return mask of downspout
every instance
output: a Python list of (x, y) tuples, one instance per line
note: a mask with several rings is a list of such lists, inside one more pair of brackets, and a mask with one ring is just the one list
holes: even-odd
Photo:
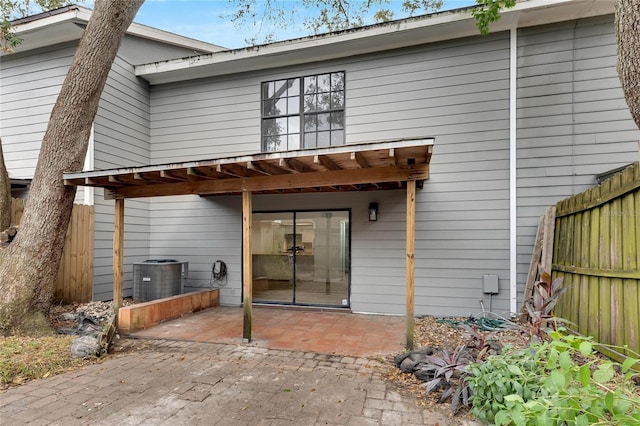
[(516, 213), (517, 201), (516, 195), (517, 189), (516, 175), (517, 167), (517, 69), (517, 26), (510, 29), (510, 66), (509, 74), (510, 78), (509, 91), (509, 194), (510, 238), (509, 244), (510, 248), (510, 312), (514, 314), (518, 312), (517, 307), (517, 211)]
[[(90, 171), (95, 169), (95, 154), (94, 149), (95, 145), (94, 140), (94, 124), (92, 124), (88, 144), (88, 146), (84, 163), (83, 171)], [(95, 188), (92, 186), (85, 186), (83, 189), (83, 204), (88, 205), (94, 205), (94, 192)]]

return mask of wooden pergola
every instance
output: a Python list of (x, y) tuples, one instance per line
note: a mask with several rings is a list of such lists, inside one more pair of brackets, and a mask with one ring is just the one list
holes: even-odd
[(429, 178), (429, 165), (434, 141), (433, 137), (360, 144), (223, 158), (191, 162), (69, 173), (64, 173), (64, 185), (101, 187), (105, 189), (105, 199), (115, 199), (114, 236), (113, 240), (114, 306), (117, 311), (122, 304), (123, 274), (124, 214), (125, 199), (189, 194), (208, 195), (242, 194), (243, 281), (243, 294), (244, 316), (243, 339), (251, 341), (252, 319), (252, 263), (251, 248), (252, 194), (307, 193), (386, 190), (397, 189), (406, 190), (406, 294), (407, 348), (413, 348), (414, 310), (415, 195), (416, 188), (421, 188), (424, 181)]

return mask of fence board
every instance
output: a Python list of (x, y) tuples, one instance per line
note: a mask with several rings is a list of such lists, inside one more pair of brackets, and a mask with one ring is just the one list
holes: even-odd
[(20, 221), (23, 214), (24, 208), (24, 200), (22, 199), (12, 199), (11, 216), (11, 223), (17, 225)]
[(580, 333), (590, 335), (602, 343), (628, 347), (640, 353), (640, 165), (636, 163), (597, 186), (558, 203), (556, 217), (556, 231), (553, 264), (553, 275), (564, 277), (564, 285), (570, 287), (556, 308), (556, 314), (575, 323)]
[[(93, 206), (75, 204), (73, 208), (70, 224), (65, 238), (64, 249), (58, 274), (56, 287), (54, 291), (54, 297), (56, 301), (82, 303), (91, 301), (93, 289), (93, 256), (94, 220), (95, 214)], [(12, 208), (12, 223), (19, 224), (24, 210), (25, 200), (19, 199), (13, 199)]]

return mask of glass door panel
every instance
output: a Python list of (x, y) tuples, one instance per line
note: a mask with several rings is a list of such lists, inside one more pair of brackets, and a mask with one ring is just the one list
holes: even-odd
[(330, 211), (325, 212), (296, 212), (296, 232), (302, 235), (303, 249), (296, 253), (295, 284), (295, 303), (309, 305), (342, 306), (348, 306), (349, 294), (348, 278), (349, 242), (348, 231), (349, 215), (348, 211)]
[(294, 262), (291, 239), (294, 234), (294, 218), (293, 213), (254, 213), (252, 227), (253, 292), (252, 296), (255, 302), (285, 303), (289, 304), (293, 302), (294, 277), (293, 276)]
[(350, 248), (349, 211), (322, 211), (315, 212), (254, 213), (252, 226), (253, 284), (253, 300), (257, 302), (290, 304), (349, 307), (349, 272)]

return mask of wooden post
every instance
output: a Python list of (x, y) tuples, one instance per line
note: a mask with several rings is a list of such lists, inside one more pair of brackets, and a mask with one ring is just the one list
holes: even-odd
[(243, 222), (243, 243), (242, 247), (243, 259), (243, 305), (244, 309), (243, 326), (243, 340), (247, 343), (251, 341), (252, 323), (252, 243), (251, 227), (252, 221), (252, 193), (248, 191), (242, 192)]
[(556, 205), (548, 206), (545, 213), (545, 225), (543, 233), (542, 258), (542, 267), (545, 272), (548, 272), (551, 277), (552, 272), (553, 250), (556, 215)]
[(406, 208), (407, 212), (406, 235), (406, 342), (406, 346), (408, 350), (412, 350), (414, 346), (414, 286), (415, 256), (415, 204), (416, 182), (412, 180), (407, 182), (407, 204)]
[(113, 248), (113, 266), (114, 276), (113, 299), (113, 307), (117, 317), (119, 309), (122, 305), (123, 293), (123, 261), (124, 227), (124, 199), (116, 199), (115, 202)]

